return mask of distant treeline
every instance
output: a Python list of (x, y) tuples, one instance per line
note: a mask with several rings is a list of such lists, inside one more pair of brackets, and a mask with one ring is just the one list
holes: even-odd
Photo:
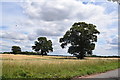
[[(34, 52), (29, 52), (25, 51), (27, 52), (20, 52), (19, 54), (32, 55), (40, 55), (38, 53)], [(1, 54), (13, 54), (13, 52), (4, 52)]]
[[(95, 57), (108, 58), (120, 58), (120, 56), (102, 56), (92, 55), (90, 56), (91, 55), (85, 57)], [(36, 52), (32, 52), (24, 51), (26, 52), (22, 52), (18, 54), (29, 55), (41, 55)], [(14, 54), (11, 52), (2, 52), (2, 54)], [(66, 56), (64, 55), (45, 55), (48, 56)], [(73, 56), (68, 56), (71, 57), (75, 57)]]
[(86, 57), (96, 57), (107, 58), (120, 58), (120, 56), (102, 56), (93, 55), (89, 56)]

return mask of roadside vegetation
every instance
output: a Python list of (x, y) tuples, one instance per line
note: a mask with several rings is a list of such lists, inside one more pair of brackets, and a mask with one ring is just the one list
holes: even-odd
[(118, 58), (100, 58), (91, 58), (85, 57), (85, 59), (83, 60), (79, 60), (75, 57), (71, 57), (53, 56), (46, 56), (28, 55), (18, 55), (6, 54), (2, 54), (3, 67), (2, 72), (3, 70), (2, 77), (3, 78), (66, 78), (66, 79), (75, 77), (76, 76), (81, 76), (93, 74), (103, 72), (114, 69), (116, 69), (120, 66), (117, 65), (120, 64), (119, 62), (118, 64)]

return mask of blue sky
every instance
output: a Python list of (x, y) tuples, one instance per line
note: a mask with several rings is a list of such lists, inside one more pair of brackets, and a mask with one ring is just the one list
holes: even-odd
[(49, 1), (47, 0), (34, 0), (28, 1), (30, 0), (24, 1), (17, 1), (13, 0), (10, 2), (6, 1), (1, 1), (0, 4), (0, 11), (1, 9), (0, 16), (3, 16), (0, 20), (0, 30), (1, 33), (0, 38), (0, 52), (5, 51), (11, 51), (11, 46), (16, 45), (20, 46), (22, 49), (22, 51), (32, 51), (31, 46), (33, 46), (36, 39), (41, 36), (46, 36), (47, 38), (52, 40), (54, 49), (54, 52), (48, 54), (65, 55), (69, 55), (66, 50), (69, 48), (63, 49), (60, 47), (59, 38), (63, 36), (65, 32), (69, 29), (74, 22), (82, 22), (91, 23), (97, 26), (97, 28), (101, 33), (98, 37), (98, 42), (96, 43), (96, 47), (93, 54), (98, 55), (118, 55), (118, 4), (116, 3), (110, 2), (103, 0), (60, 0), (62, 1), (56, 0)]

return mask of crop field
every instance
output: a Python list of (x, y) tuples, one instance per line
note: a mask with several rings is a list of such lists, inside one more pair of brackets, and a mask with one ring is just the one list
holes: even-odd
[(117, 69), (119, 63), (118, 62), (118, 58), (99, 58), (85, 57), (85, 59), (83, 60), (79, 60), (74, 57), (52, 56), (48, 56), (30, 55), (21, 55), (5, 54), (1, 54), (0, 57), (1, 57), (2, 65), (2, 77), (5, 78), (72, 78), (77, 76), (81, 76), (93, 74), (103, 72), (114, 69)]

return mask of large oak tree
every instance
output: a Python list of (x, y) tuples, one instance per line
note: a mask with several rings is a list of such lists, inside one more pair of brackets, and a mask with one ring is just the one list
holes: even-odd
[(79, 23), (74, 23), (70, 29), (71, 30), (68, 30), (62, 38), (60, 38), (61, 47), (64, 48), (69, 44), (71, 45), (68, 50), (68, 53), (75, 55), (78, 59), (83, 59), (86, 54), (92, 54), (92, 50), (96, 49), (95, 48), (95, 42), (97, 42), (97, 35), (95, 34), (100, 34), (100, 33), (96, 28), (96, 26), (92, 24), (88, 24), (84, 22), (77, 22)]

